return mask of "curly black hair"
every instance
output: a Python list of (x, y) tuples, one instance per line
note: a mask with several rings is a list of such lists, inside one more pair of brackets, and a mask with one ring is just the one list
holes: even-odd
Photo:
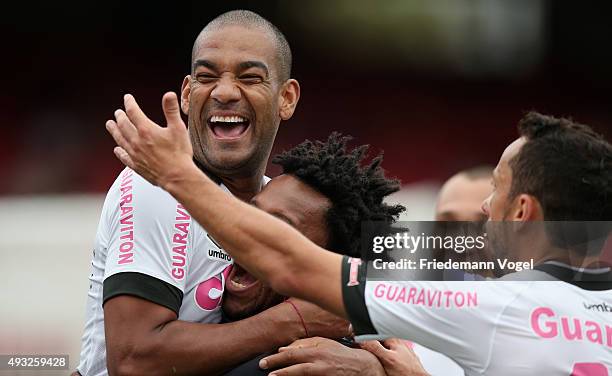
[(318, 191), (328, 198), (332, 205), (327, 214), (327, 221), (329, 236), (327, 249), (354, 257), (360, 256), (361, 236), (361, 224), (365, 221), (391, 226), (405, 209), (402, 205), (389, 205), (383, 202), (384, 197), (399, 190), (400, 184), (398, 180), (385, 178), (381, 163), (383, 158), (381, 153), (366, 165), (362, 165), (370, 145), (361, 145), (349, 151), (346, 144), (353, 138), (334, 131), (326, 141), (306, 141), (287, 151), (275, 156), (272, 162), (281, 166), (284, 174), (291, 174)]

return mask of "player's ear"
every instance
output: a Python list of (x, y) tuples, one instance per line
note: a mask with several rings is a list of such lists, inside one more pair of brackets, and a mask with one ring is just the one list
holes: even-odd
[(512, 214), (512, 220), (524, 222), (531, 221), (539, 221), (543, 220), (543, 212), (541, 206), (539, 202), (534, 196), (527, 194), (521, 194), (516, 197)]
[(300, 87), (298, 81), (294, 79), (289, 79), (283, 84), (279, 98), (279, 115), (282, 120), (287, 120), (291, 118), (294, 112), (300, 97)]
[(188, 75), (184, 78), (181, 89), (181, 93), (180, 104), (182, 112), (186, 115), (188, 115), (189, 107), (190, 96), (190, 92), (191, 86), (190, 85), (191, 77), (192, 76)]

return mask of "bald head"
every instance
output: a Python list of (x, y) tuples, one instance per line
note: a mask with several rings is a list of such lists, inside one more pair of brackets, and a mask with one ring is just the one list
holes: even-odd
[(228, 26), (240, 26), (245, 28), (262, 30), (269, 34), (274, 42), (276, 50), (276, 61), (279, 81), (283, 82), (289, 79), (291, 75), (292, 59), (292, 54), (288, 43), (285, 37), (279, 29), (267, 20), (259, 15), (253, 12), (245, 10), (234, 10), (221, 14), (207, 24), (197, 37), (192, 49), (192, 69), (202, 40), (206, 38), (207, 33)]
[(486, 220), (486, 216), (481, 209), (483, 201), (491, 194), (492, 188), (491, 183), (492, 171), (491, 167), (483, 166), (459, 172), (446, 181), (440, 190), (436, 206), (435, 220), (440, 221), (477, 221)]

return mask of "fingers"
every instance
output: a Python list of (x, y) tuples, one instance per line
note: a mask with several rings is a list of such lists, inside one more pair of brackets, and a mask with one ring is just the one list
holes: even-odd
[(361, 348), (368, 351), (376, 356), (380, 358), (380, 357), (384, 356), (386, 351), (389, 351), (378, 341), (368, 341), (360, 344)]
[(124, 105), (127, 116), (136, 128), (140, 128), (147, 125), (149, 120), (137, 103), (134, 97), (130, 94), (126, 94), (124, 97)]
[(385, 346), (391, 350), (406, 349), (412, 349), (413, 345), (413, 343), (409, 341), (402, 340), (397, 338), (391, 338), (384, 341), (383, 342)]
[(168, 92), (163, 95), (162, 101), (162, 106), (165, 117), (169, 128), (174, 128), (179, 126), (184, 128), (184, 125), (180, 115), (180, 109), (177, 97), (174, 92)]
[(126, 143), (127, 144), (131, 144), (135, 142), (138, 138), (138, 132), (134, 125), (130, 120), (124, 111), (120, 109), (117, 109), (114, 114), (117, 126), (118, 129)]
[(124, 137), (116, 122), (112, 120), (108, 120), (106, 123), (106, 128), (113, 138), (115, 140), (116, 144), (123, 148), (124, 151), (131, 151), (131, 145)]
[(271, 369), (285, 367), (296, 364), (309, 362), (312, 358), (313, 353), (310, 348), (287, 348), (286, 350), (269, 356), (262, 359), (259, 363), (260, 368), (265, 369)]
[(127, 152), (122, 148), (118, 146), (113, 149), (114, 153), (121, 162), (125, 165), (133, 170), (135, 170), (135, 166), (133, 161)]

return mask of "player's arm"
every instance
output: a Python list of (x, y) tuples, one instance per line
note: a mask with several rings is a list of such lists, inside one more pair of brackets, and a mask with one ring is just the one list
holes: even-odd
[(167, 92), (162, 103), (168, 126), (165, 130), (149, 120), (138, 106), (132, 96), (126, 94), (124, 101), (126, 112), (119, 110), (115, 113), (116, 121), (107, 121), (107, 128), (120, 147), (115, 149), (117, 156), (126, 164), (154, 184), (159, 185), (173, 195), (190, 213), (235, 259), (255, 276), (269, 283), (273, 289), (282, 294), (301, 298), (315, 303), (335, 314), (346, 317), (342, 303), (341, 280), (341, 256), (320, 248), (286, 223), (225, 193), (194, 165), (192, 158), (193, 153), (185, 126), (181, 119), (176, 94)]
[(232, 323), (222, 324), (202, 324), (177, 320), (177, 315), (174, 311), (163, 306), (138, 297), (127, 295), (120, 295), (107, 301), (104, 306), (106, 343), (107, 347), (107, 363), (109, 375), (214, 375), (227, 370), (260, 353), (271, 351), (296, 339), (303, 336), (301, 323), (290, 305), (281, 304), (252, 317)]

